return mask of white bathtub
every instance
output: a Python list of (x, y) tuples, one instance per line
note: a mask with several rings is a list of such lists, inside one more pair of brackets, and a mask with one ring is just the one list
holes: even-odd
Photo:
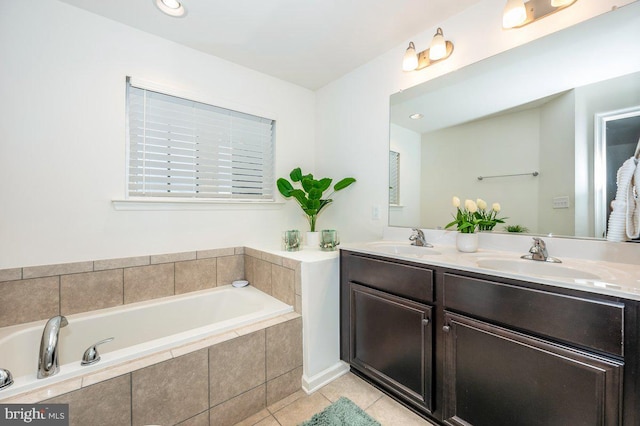
[[(208, 337), (236, 328), (293, 311), (292, 307), (252, 287), (236, 288), (228, 285), (213, 289), (201, 291), (67, 316), (68, 325), (60, 330), (59, 341), (59, 353), (60, 372), (52, 377), (41, 379), (36, 378), (40, 340), (46, 320), (15, 326), (0, 328), (0, 368), (9, 369), (14, 377), (14, 384), (0, 391), (0, 400), (13, 395), (33, 390), (120, 364)], [(94, 343), (113, 336), (116, 340), (97, 347), (102, 359), (91, 366), (81, 366), (80, 361), (85, 350)]]

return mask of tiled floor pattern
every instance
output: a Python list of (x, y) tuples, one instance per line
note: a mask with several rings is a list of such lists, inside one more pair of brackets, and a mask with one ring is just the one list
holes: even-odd
[(296, 426), (309, 419), (316, 413), (321, 411), (342, 396), (347, 397), (384, 426), (429, 426), (433, 424), (415, 414), (355, 375), (349, 373), (337, 379), (310, 395), (301, 390), (237, 424), (236, 426)]

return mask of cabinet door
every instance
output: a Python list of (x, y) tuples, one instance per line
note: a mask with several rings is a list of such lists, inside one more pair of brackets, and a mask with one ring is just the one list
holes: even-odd
[(350, 325), (351, 337), (350, 360), (351, 365), (373, 379), (385, 385), (397, 394), (407, 398), (430, 411), (431, 407), (432, 367), (432, 340), (431, 307), (356, 284), (350, 282)]
[(535, 425), (541, 426), (618, 425), (620, 420), (622, 363), (518, 333), (458, 315), (445, 313), (445, 398), (444, 417), (447, 424), (483, 426), (516, 425), (522, 426)]

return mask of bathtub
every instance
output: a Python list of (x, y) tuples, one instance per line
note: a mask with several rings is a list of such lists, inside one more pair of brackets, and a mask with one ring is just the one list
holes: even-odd
[[(59, 373), (46, 379), (36, 379), (40, 340), (46, 320), (0, 328), (0, 368), (9, 369), (14, 377), (14, 384), (0, 391), (0, 401), (8, 397), (35, 390), (70, 379), (79, 377), (187, 344), (234, 329), (291, 312), (294, 308), (252, 287), (236, 288), (229, 285), (206, 290), (67, 316), (68, 325), (60, 330), (58, 351), (60, 367)], [(80, 361), (85, 350), (95, 343), (113, 336), (114, 341), (98, 346), (101, 361), (89, 366), (81, 366)]]

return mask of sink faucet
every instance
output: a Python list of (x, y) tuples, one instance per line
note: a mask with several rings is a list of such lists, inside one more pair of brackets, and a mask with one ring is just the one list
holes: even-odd
[(412, 230), (413, 232), (409, 239), (412, 243), (410, 244), (416, 246), (429, 247), (433, 247), (433, 245), (427, 242), (426, 241), (423, 231), (417, 228), (413, 228)]
[(41, 340), (39, 355), (37, 378), (40, 379), (52, 376), (59, 371), (58, 352), (58, 340), (60, 328), (67, 326), (68, 324), (66, 317), (58, 315), (60, 316), (55, 316), (48, 320), (44, 328)]
[(521, 258), (526, 259), (538, 261), (542, 261), (556, 263), (562, 263), (559, 259), (548, 256), (548, 252), (546, 247), (546, 243), (542, 239), (537, 237), (533, 237), (533, 245), (530, 247), (529, 252), (531, 254), (521, 256)]

